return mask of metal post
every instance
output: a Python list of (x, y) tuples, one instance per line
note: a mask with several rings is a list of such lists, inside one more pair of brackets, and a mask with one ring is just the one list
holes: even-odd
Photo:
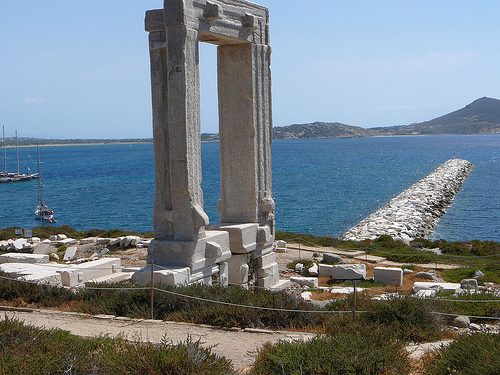
[(353, 281), (354, 286), (353, 301), (353, 312), (352, 310), (353, 318), (353, 322), (355, 321), (356, 305), (356, 281)]
[(153, 303), (154, 289), (154, 261), (152, 261), (151, 264), (151, 286), (150, 301), (151, 307), (150, 305), (151, 313), (151, 319), (154, 319)]

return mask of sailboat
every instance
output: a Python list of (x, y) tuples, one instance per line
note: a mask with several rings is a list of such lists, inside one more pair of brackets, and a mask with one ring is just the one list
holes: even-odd
[[(11, 173), (7, 172), (6, 163), (7, 158), (6, 157), (5, 131), (5, 128), (3, 125), (3, 139), (4, 161), (4, 171), (0, 173), (0, 182), (11, 182), (24, 181), (33, 179), (37, 179), (39, 177), (38, 173), (31, 173), (25, 174), (27, 173), (20, 174), (19, 165), (18, 137), (16, 129), (16, 144), (17, 166), (17, 173)], [(29, 166), (28, 169), (29, 171)]]
[(37, 142), (37, 172), (38, 176), (37, 187), (37, 205), (34, 212), (35, 218), (42, 221), (42, 222), (47, 221), (50, 223), (54, 223), (57, 221), (53, 217), (54, 213), (52, 209), (45, 205), (43, 201), (43, 182), (41, 176), (40, 170), (39, 149)]

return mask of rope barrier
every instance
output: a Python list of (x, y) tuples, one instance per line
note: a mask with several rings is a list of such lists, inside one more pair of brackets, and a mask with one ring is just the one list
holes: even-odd
[[(352, 314), (352, 311), (332, 311), (310, 310), (305, 310), (283, 309), (246, 305), (232, 303), (220, 301), (213, 300), (181, 294), (176, 292), (168, 291), (162, 289), (154, 288), (154, 290), (165, 293), (200, 301), (219, 304), (234, 307), (247, 308), (259, 310), (270, 311), (286, 312), (303, 313), (318, 313), (335, 314), (348, 313)], [(366, 311), (355, 311), (358, 313), (366, 313)]]
[(474, 303), (500, 303), (500, 300), (473, 300), (447, 299), (435, 298), (429, 297), (425, 297), (427, 298), (422, 298), (426, 300), (431, 300), (447, 302), (455, 302)]
[[(192, 296), (172, 291), (168, 291), (160, 288), (152, 288), (156, 291), (180, 297), (209, 303), (213, 303), (221, 305), (265, 311), (271, 311), (293, 313), (306, 313), (329, 314), (352, 314), (354, 311), (341, 311), (307, 310), (285, 309), (247, 305), (214, 300), (205, 298)], [(121, 291), (138, 290), (148, 290), (151, 288), (145, 287), (121, 287), (117, 288), (101, 287), (84, 287), (81, 289), (96, 290)], [(424, 300), (431, 300), (447, 302), (481, 303), (499, 303), (500, 300), (458, 300), (434, 298), (424, 298)], [(39, 283), (26, 280), (21, 280), (3, 276), (0, 276), (0, 279), (14, 281), (23, 283), (40, 285)], [(454, 314), (431, 311), (430, 313), (437, 315), (450, 316), (460, 316), (464, 314)], [(500, 320), (500, 318), (496, 317), (472, 316), (467, 316), (470, 318), (496, 320)], [(386, 293), (374, 289), (366, 288), (363, 290), (368, 290), (380, 293)], [(365, 313), (368, 311), (355, 311), (355, 313)]]
[(443, 313), (439, 312), (428, 312), (435, 315), (452, 316), (458, 317), (459, 316), (466, 316), (470, 318), (482, 319), (493, 320), (500, 320), (500, 317), (491, 317), (475, 316), (460, 314)]

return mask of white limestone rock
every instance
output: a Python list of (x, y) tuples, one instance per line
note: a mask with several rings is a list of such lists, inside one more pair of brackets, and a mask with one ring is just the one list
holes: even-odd
[(478, 270), (476, 270), (472, 276), (472, 278), (476, 279), (484, 277), (485, 275), (482, 271)]
[(437, 292), (455, 292), (456, 290), (460, 288), (460, 284), (456, 283), (450, 283), (428, 282), (415, 282), (412, 288), (415, 293), (416, 293), (421, 290), (434, 290)]
[(49, 255), (37, 254), (15, 253), (7, 253), (0, 255), (0, 263), (23, 263), (40, 264), (44, 264), (49, 263)]
[[(189, 267), (174, 267), (166, 269), (160, 268), (155, 267), (153, 274), (153, 280), (154, 284), (160, 283), (168, 285), (186, 285), (189, 281), (190, 271)], [(148, 266), (136, 272), (132, 275), (131, 280), (134, 284), (143, 286), (151, 284), (151, 265)]]
[(430, 271), (425, 271), (419, 272), (412, 276), (415, 277), (413, 278), (417, 277), (435, 281), (438, 279), (437, 274), (438, 273), (434, 270), (428, 270)]
[(58, 271), (61, 275), (63, 285), (72, 287), (84, 283), (89, 280), (112, 274), (117, 272), (121, 272), (121, 258), (112, 258), (110, 257), (75, 265), (71, 265), (71, 267), (65, 268)]
[(366, 278), (366, 264), (344, 264), (342, 265), (332, 265), (332, 277), (337, 280), (361, 280)]
[(480, 325), (475, 323), (470, 323), (469, 325), (469, 329), (473, 330), (474, 331), (481, 331), (482, 329)]
[(463, 279), (460, 284), (460, 288), (464, 290), (477, 290), (478, 288), (478, 284), (477, 279)]
[(332, 277), (333, 273), (333, 265), (329, 265), (321, 263), (319, 263), (318, 268), (318, 276), (321, 277)]
[(386, 285), (399, 286), (403, 284), (403, 271), (401, 268), (383, 267), (374, 267), (374, 282), (379, 283)]
[(420, 298), (434, 298), (436, 295), (436, 290), (430, 290), (427, 289), (423, 290), (419, 290), (416, 294), (415, 292), (415, 297)]
[(452, 325), (459, 328), (468, 328), (470, 324), (470, 320), (468, 316), (458, 316), (453, 320)]
[(263, 278), (277, 274), (279, 274), (279, 266), (276, 262), (261, 268), (257, 268), (257, 277), (259, 278)]
[(313, 293), (305, 291), (307, 292), (302, 292), (301, 294), (301, 298), (305, 301), (310, 301), (312, 296), (312, 294)]
[(318, 286), (318, 279), (314, 277), (292, 277), (291, 276), (290, 281), (295, 282), (302, 286), (305, 286), (313, 288), (317, 288)]
[(75, 259), (76, 259), (76, 257), (77, 247), (68, 247), (65, 252), (63, 259), (63, 261), (71, 261)]
[(18, 252), (24, 249), (25, 245), (28, 245), (27, 239), (21, 238), (19, 239), (14, 240), (11, 246), (13, 249), (13, 250)]
[(96, 243), (96, 238), (94, 237), (88, 237), (90, 238), (85, 238), (80, 240), (80, 244), (82, 245)]
[(323, 256), (323, 261), (327, 264), (336, 264), (341, 263), (343, 262), (342, 258), (338, 254), (330, 253), (324, 253)]
[(287, 252), (287, 243), (284, 241), (282, 240), (280, 240), (275, 242), (275, 251), (279, 253), (282, 253)]
[(302, 263), (296, 263), (295, 268), (294, 267), (295, 272), (300, 273), (304, 270), (304, 264)]
[(318, 268), (318, 264), (315, 263), (307, 270), (310, 275), (313, 276), (318, 276), (319, 272)]
[(53, 271), (47, 271), (45, 272), (39, 272), (25, 275), (18, 278), (20, 280), (31, 282), (35, 282), (39, 284), (45, 284), (57, 287), (63, 287), (61, 275), (57, 272)]

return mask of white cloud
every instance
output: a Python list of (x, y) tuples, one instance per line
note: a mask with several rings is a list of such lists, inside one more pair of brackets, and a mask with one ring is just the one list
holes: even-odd
[(27, 105), (40, 105), (46, 102), (46, 98), (43, 97), (39, 95), (39, 96), (34, 97), (30, 98), (25, 98), (24, 100), (24, 104)]

